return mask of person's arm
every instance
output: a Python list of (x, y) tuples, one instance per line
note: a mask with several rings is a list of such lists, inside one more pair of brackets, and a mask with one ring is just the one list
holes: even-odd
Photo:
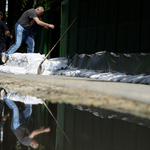
[(10, 32), (11, 31), (7, 30), (5, 32), (7, 36), (9, 36), (12, 40), (13, 37)]
[(33, 18), (36, 23), (41, 26), (43, 26), (47, 29), (50, 28), (54, 29), (55, 28), (53, 24), (49, 24), (44, 22), (38, 19), (40, 18), (36, 17), (34, 18)]
[(5, 122), (10, 115), (9, 111), (5, 116), (1, 117), (3, 118), (0, 120)]
[(32, 133), (27, 137), (33, 138), (37, 135), (42, 133), (49, 132), (50, 132), (50, 128), (48, 127), (49, 128), (44, 128), (44, 126), (39, 129), (32, 131)]
[(7, 119), (10, 115), (8, 111), (8, 113), (6, 115), (1, 118), (0, 123), (0, 128), (2, 128), (5, 123)]

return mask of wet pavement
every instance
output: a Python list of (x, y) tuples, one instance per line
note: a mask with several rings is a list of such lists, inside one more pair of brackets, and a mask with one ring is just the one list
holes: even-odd
[[(0, 73), (0, 86), (6, 90), (7, 98), (13, 101), (15, 108), (16, 106), (21, 114), (26, 108), (28, 104), (30, 107), (30, 115), (24, 119), (26, 127), (30, 132), (25, 132), (23, 135), (29, 136), (35, 130), (45, 131), (43, 125), (48, 130), (50, 126), (50, 131), (38, 135), (33, 137), (38, 141), (38, 150), (118, 150), (149, 150), (150, 146), (149, 142), (150, 138), (150, 95), (150, 85), (144, 85), (132, 84), (124, 83), (104, 82), (92, 79), (71, 77), (57, 76), (24, 75), (17, 75)], [(10, 106), (13, 106), (5, 101), (0, 101), (1, 111), (1, 118), (9, 113), (10, 115), (1, 129), (0, 136), (1, 150), (29, 150), (32, 148), (24, 144), (14, 133), (11, 127), (11, 123), (13, 119), (13, 111)], [(60, 124), (61, 128), (57, 124), (55, 120), (49, 112), (48, 109), (52, 112), (58, 123)], [(45, 100), (48, 110), (44, 105), (42, 100)], [(67, 135), (68, 139), (65, 137), (64, 133)], [(62, 132), (61, 127), (64, 132)]]
[[(64, 88), (76, 88), (82, 90), (87, 90), (90, 92), (95, 92), (110, 95), (135, 101), (137, 101), (150, 104), (150, 85), (145, 85), (128, 83), (108, 82), (106, 80), (106, 82), (94, 79), (85, 78), (75, 77), (71, 77), (52, 75), (48, 76), (36, 75), (20, 75), (10, 74), (0, 73), (0, 77), (5, 78), (0, 81), (5, 84), (6, 82), (7, 84), (7, 79), (11, 79), (12, 77), (12, 80), (20, 82), (20, 86), (22, 81), (26, 81), (26, 83), (36, 83), (40, 83), (46, 86), (58, 86)], [(18, 83), (13, 83), (14, 86)], [(8, 83), (11, 84), (13, 84), (12, 83)], [(5, 79), (6, 77), (6, 81)]]
[(149, 118), (150, 112), (150, 86), (148, 85), (135, 84), (110, 82), (106, 82), (98, 80), (84, 78), (70, 77), (60, 76), (56, 76), (50, 75), (52, 76), (29, 75), (19, 75), (0, 73), (0, 83), (2, 87), (11, 89), (16, 90), (22, 94), (35, 96), (39, 98), (40, 97), (46, 98), (48, 100), (53, 103), (59, 102), (72, 104), (75, 105), (83, 104), (81, 105), (93, 106), (108, 109), (110, 110), (123, 112), (133, 114), (141, 117), (141, 116)]
[[(18, 101), (13, 101), (14, 105), (18, 108), (19, 112), (19, 116), (21, 116), (27, 106), (31, 106), (31, 114), (26, 118), (24, 117), (23, 121), (19, 118), (19, 119), (20, 126), (17, 126), (17, 131), (19, 127), (25, 126), (26, 130), (28, 129), (29, 131), (29, 133), (26, 132), (28, 131), (20, 130), (21, 131), (17, 134), (15, 134), (13, 129), (11, 127), (13, 123), (14, 127), (17, 119), (17, 111), (14, 110), (9, 108), (9, 107), (5, 101), (3, 101), (3, 109), (1, 109), (1, 118), (6, 114), (9, 112), (10, 114), (5, 123), (1, 128), (0, 136), (1, 138), (0, 142), (1, 144), (1, 150), (27, 150), (31, 149), (30, 144), (28, 147), (27, 144), (27, 137), (34, 131), (40, 129), (43, 125), (45, 128), (45, 129), (50, 127), (50, 132), (48, 132), (42, 133), (34, 137), (33, 139), (36, 139), (39, 145), (38, 149), (41, 150), (46, 150), (50, 149), (53, 150), (55, 149), (56, 139), (56, 124), (52, 117), (48, 112), (44, 105), (40, 104), (36, 104), (30, 105), (32, 104), (26, 104)], [(47, 105), (51, 110), (56, 117), (57, 114), (57, 106), (58, 105), (54, 104), (47, 103)], [(15, 111), (15, 119), (13, 121), (13, 117), (14, 113)], [(24, 114), (26, 115), (29, 113), (27, 112)], [(24, 122), (24, 119), (25, 120), (27, 121)], [(22, 121), (23, 123), (21, 124)]]

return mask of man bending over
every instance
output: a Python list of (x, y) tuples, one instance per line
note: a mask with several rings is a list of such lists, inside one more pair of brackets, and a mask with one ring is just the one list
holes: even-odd
[(41, 16), (44, 12), (44, 8), (40, 6), (41, 7), (39, 7), (35, 9), (33, 8), (28, 10), (24, 12), (18, 21), (15, 25), (15, 43), (4, 53), (2, 53), (2, 62), (5, 63), (9, 54), (12, 54), (17, 51), (20, 46), (21, 46), (23, 40), (27, 45), (27, 53), (33, 53), (34, 51), (34, 46), (35, 44), (33, 36), (32, 31), (30, 30), (34, 22), (35, 21), (38, 25), (43, 26), (47, 29), (51, 28), (54, 29), (54, 25), (53, 24), (49, 24), (42, 21), (37, 17)]

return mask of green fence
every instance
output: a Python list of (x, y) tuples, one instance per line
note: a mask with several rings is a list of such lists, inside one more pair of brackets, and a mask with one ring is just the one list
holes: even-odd
[[(64, 105), (59, 105), (57, 113), (57, 119), (64, 131), (68, 137), (72, 144), (71, 146), (68, 141), (63, 134), (61, 130), (57, 126), (57, 134), (56, 150), (149, 150), (150, 148), (149, 140), (150, 134), (150, 129), (143, 125), (139, 125), (138, 122), (141, 122), (140, 118), (148, 125), (148, 120), (135, 116), (129, 114), (121, 113), (109, 110), (97, 108), (92, 107), (91, 109), (85, 106), (77, 107), (81, 109), (76, 109), (77, 106), (72, 107), (71, 105), (63, 104)], [(126, 117), (126, 121), (122, 119)], [(99, 116), (95, 115), (99, 113)]]
[(146, 53), (150, 52), (150, 32), (149, 28), (150, 24), (150, 18), (148, 14), (150, 14), (150, 0), (125, 0), (127, 1), (121, 0), (66, 0), (61, 3), (61, 36), (77, 15), (78, 18), (67, 34), (61, 42), (60, 51), (60, 56), (64, 56), (73, 55), (76, 53), (80, 54), (83, 53), (91, 54), (100, 51), (105, 51), (119, 53)]

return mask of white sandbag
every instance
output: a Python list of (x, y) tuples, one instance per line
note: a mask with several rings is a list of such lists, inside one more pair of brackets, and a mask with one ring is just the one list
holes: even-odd
[(67, 62), (68, 64), (68, 60), (64, 57), (60, 58), (53, 58), (49, 60), (49, 70), (52, 71), (56, 71), (62, 69), (66, 69), (68, 66)]
[(38, 98), (32, 96), (26, 95), (21, 95), (17, 93), (7, 93), (7, 98), (14, 101), (21, 102), (25, 104), (43, 104), (42, 100)]

